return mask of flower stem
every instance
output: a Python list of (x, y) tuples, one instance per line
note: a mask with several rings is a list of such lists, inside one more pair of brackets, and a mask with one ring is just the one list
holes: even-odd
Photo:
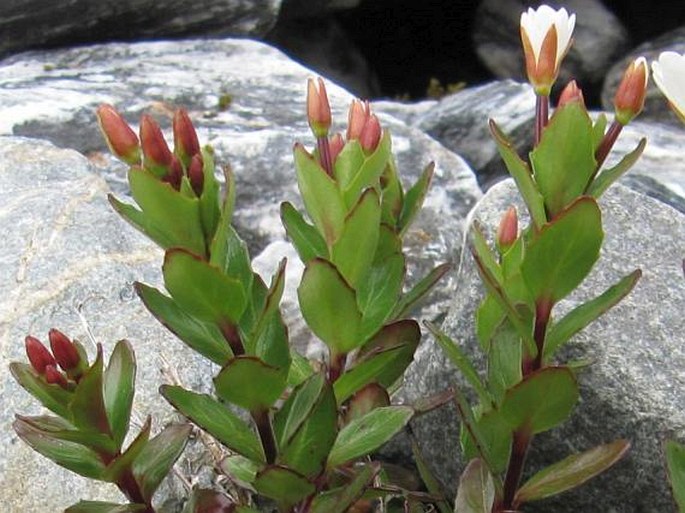
[(523, 471), (527, 453), (533, 438), (526, 427), (518, 430), (513, 433), (512, 448), (511, 454), (504, 482), (503, 497), (503, 502), (501, 511), (514, 510), (514, 499)]
[(332, 177), (333, 175), (333, 169), (331, 157), (330, 146), (329, 142), (328, 137), (324, 136), (317, 138), (317, 145), (319, 153), (319, 157), (321, 165), (328, 175)]
[(228, 321), (219, 323), (219, 328), (224, 338), (228, 343), (232, 351), (234, 356), (239, 356), (245, 354), (245, 349), (236, 325)]
[(328, 379), (331, 384), (335, 382), (343, 373), (346, 361), (346, 353), (331, 353), (331, 359), (328, 371)]
[(548, 122), (549, 108), (549, 96), (537, 94), (536, 97), (536, 107), (535, 132), (534, 147), (537, 147), (542, 137), (542, 133)]
[(251, 411), (251, 415), (256, 425), (265, 454), (267, 464), (270, 464), (274, 463), (277, 455), (277, 448), (271, 420), (268, 409), (259, 409)]
[[(622, 124), (615, 120), (614, 120), (601, 142), (595, 153), (595, 157), (597, 164), (595, 172), (592, 178), (594, 178), (601, 167), (616, 141), (623, 128)], [(591, 183), (592, 179), (588, 182)]]

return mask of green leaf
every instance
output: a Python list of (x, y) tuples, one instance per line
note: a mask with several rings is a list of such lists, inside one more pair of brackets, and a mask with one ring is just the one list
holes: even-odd
[(273, 499), (284, 509), (288, 509), (301, 500), (311, 494), (315, 493), (316, 489), (314, 485), (302, 475), (289, 468), (278, 465), (270, 465), (259, 471), (254, 482), (254, 487), (260, 494)]
[(103, 364), (102, 347), (98, 345), (96, 361), (83, 373), (74, 392), (69, 406), (74, 425), (80, 429), (93, 431), (110, 435), (112, 434), (108, 419), (103, 396)]
[(516, 152), (512, 144), (492, 119), (489, 122), (490, 131), (498, 147), (499, 152), (509, 172), (514, 179), (533, 221), (535, 226), (539, 228), (546, 223), (547, 219), (543, 198), (538, 189), (533, 179), (531, 171), (527, 163), (522, 160)]
[(98, 453), (116, 454), (118, 447), (115, 443), (108, 435), (90, 431), (82, 431), (75, 429), (73, 425), (67, 421), (59, 417), (46, 415), (36, 416), (24, 416), (16, 414), (16, 418), (26, 424), (52, 438), (76, 443), (91, 449)]
[(225, 406), (208, 395), (195, 393), (178, 386), (162, 385), (159, 392), (176, 409), (195, 424), (207, 432), (227, 448), (257, 462), (265, 462), (265, 458), (261, 443), (251, 428), (241, 419)]
[(237, 505), (225, 494), (214, 490), (195, 488), (184, 508), (182, 513), (235, 513)]
[(246, 293), (252, 289), (253, 274), (250, 257), (248, 251), (247, 246), (231, 225), (224, 225), (222, 218), (222, 223), (217, 231), (210, 250), (211, 254), (209, 262), (210, 265), (217, 268), (223, 274), (232, 279), (236, 280), (242, 284), (243, 291)]
[(628, 295), (642, 275), (639, 269), (627, 275), (596, 298), (580, 305), (567, 314), (560, 320), (549, 328), (546, 337), (543, 357), (547, 360), (565, 343), (573, 336), (602, 315)]
[(216, 324), (201, 320), (188, 314), (171, 298), (166, 296), (156, 289), (147, 285), (137, 282), (135, 286), (137, 293), (149, 311), (168, 329), (192, 349), (217, 364), (223, 366), (233, 355), (229, 345), (221, 333)]
[(522, 357), (522, 346), (520, 338), (510, 322), (506, 321), (499, 325), (493, 337), (488, 354), (488, 386), (496, 404), (500, 405), (506, 391), (521, 381), (522, 377), (521, 365)]
[(127, 222), (161, 247), (166, 248), (173, 247), (175, 243), (174, 236), (166, 231), (164, 225), (158, 226), (149, 220), (143, 212), (132, 205), (121, 202), (114, 195), (110, 193), (107, 197), (110, 204), (115, 211)]
[(449, 272), (452, 266), (450, 263), (444, 263), (435, 267), (406, 293), (401, 296), (390, 316), (393, 319), (401, 318), (407, 315), (416, 305), (420, 301), (429, 293), (441, 278)]
[(12, 375), (19, 384), (32, 395), (39, 400), (41, 404), (54, 413), (66, 419), (71, 419), (71, 414), (68, 406), (73, 394), (63, 389), (57, 384), (49, 384), (40, 376), (36, 372), (31, 365), (18, 362), (11, 362), (9, 366)]
[(340, 235), (333, 245), (331, 252), (331, 261), (336, 267), (352, 288), (357, 289), (361, 280), (366, 274), (373, 261), (379, 234), (379, 226), (381, 215), (381, 207), (378, 193), (374, 189), (370, 188), (365, 190), (346, 218)]
[(376, 188), (379, 187), (379, 180), (389, 160), (391, 153), (391, 142), (390, 131), (386, 129), (383, 134), (376, 150), (365, 159), (363, 163), (347, 185), (342, 186), (345, 204), (349, 208), (357, 202), (360, 195), (363, 190), (370, 187)]
[(521, 269), (524, 280), (532, 296), (537, 300), (543, 298), (555, 303), (562, 299), (577, 287), (588, 274), (599, 256), (603, 235), (600, 210), (594, 199), (587, 197), (581, 197), (540, 230), (532, 242), (528, 245)]
[(146, 225), (154, 226), (154, 232), (145, 232), (150, 238), (157, 234), (163, 234), (163, 240), (152, 239), (166, 249), (173, 247), (179, 247), (198, 255), (204, 255), (206, 250), (204, 236), (200, 214), (199, 201), (195, 198), (189, 198), (176, 191), (167, 183), (162, 182), (147, 170), (141, 168), (133, 167), (129, 169), (128, 178), (133, 198), (140, 207), (146, 219)]
[(482, 433), (469, 403), (464, 395), (459, 388), (453, 388), (455, 405), (459, 416), (462, 422), (462, 429), (466, 430), (467, 434), (480, 457), (494, 473), (497, 467), (498, 467), (490, 451), (490, 444), (484, 433)]
[(377, 352), (363, 361), (359, 362), (353, 367), (349, 368), (342, 376), (335, 381), (334, 386), (335, 396), (340, 405), (355, 393), (366, 385), (372, 382), (378, 382), (378, 376), (395, 360), (402, 350), (403, 346), (396, 346)]
[(412, 361), (421, 338), (420, 328), (416, 320), (404, 319), (385, 326), (360, 348), (356, 358), (358, 362), (364, 361), (368, 358), (373, 356), (376, 352), (392, 348), (400, 348), (391, 361), (375, 378), (378, 383), (385, 388), (389, 388), (402, 377), (406, 369)]
[(310, 261), (305, 268), (298, 290), (298, 297), (303, 317), (312, 331), (332, 350), (339, 354), (344, 354), (359, 346), (364, 340), (360, 340), (361, 314), (358, 309), (355, 292), (346, 282), (339, 272), (330, 262), (318, 258)]
[(132, 466), (132, 473), (146, 501), (150, 501), (162, 481), (169, 473), (174, 464), (182, 452), (192, 429), (189, 424), (173, 424), (164, 428), (158, 435), (151, 439)]
[(230, 455), (223, 459), (219, 465), (222, 471), (236, 483), (243, 488), (252, 489), (252, 484), (256, 478), (257, 474), (261, 467), (261, 465), (240, 455)]
[(324, 384), (325, 378), (322, 373), (315, 373), (292, 391), (287, 400), (282, 407), (276, 414), (274, 418), (274, 430), (279, 446), (285, 446), (311, 414), (313, 409), (319, 401)]
[(540, 142), (530, 155), (535, 180), (543, 197), (550, 217), (554, 217), (583, 194), (593, 175), (597, 165), (594, 155), (594, 144), (591, 120), (582, 102), (571, 102), (557, 109), (544, 130)]
[(13, 422), (13, 427), (18, 436), (34, 450), (61, 466), (78, 474), (93, 479), (100, 479), (105, 470), (105, 466), (96, 452), (78, 443), (62, 440), (35, 427), (22, 419), (18, 418)]
[(361, 498), (366, 490), (371, 487), (374, 481), (381, 469), (380, 464), (376, 462), (371, 462), (363, 466), (354, 476), (350, 482), (340, 487), (324, 493), (319, 493), (313, 500), (311, 509), (312, 513), (345, 513)]
[(529, 479), (516, 493), (515, 503), (520, 504), (531, 501), (539, 500), (553, 496), (577, 487), (608, 469), (623, 457), (627, 452), (630, 446), (629, 442), (625, 440), (619, 440), (614, 442), (596, 447), (579, 454), (572, 455), (542, 470)]
[[(512, 431), (498, 410), (488, 410), (483, 413), (475, 423), (479, 437), (480, 443), (487, 448), (488, 461), (491, 466), (489, 467), (492, 473), (501, 474), (506, 470), (509, 460), (511, 449), (512, 435)], [(481, 452), (477, 446), (474, 438), (470, 433), (466, 426), (462, 426), (461, 436), (461, 443), (465, 458), (469, 459), (481, 457)]]
[(494, 403), (493, 397), (483, 384), (476, 370), (463, 350), (451, 338), (430, 322), (424, 322), (424, 324), (434, 337), (450, 361), (461, 373), (477, 394), (481, 402), (485, 405), (489, 405)]
[(417, 181), (407, 192), (404, 198), (402, 209), (399, 217), (398, 228), (400, 235), (404, 235), (423, 205), (428, 189), (430, 186), (434, 172), (435, 165), (432, 161), (424, 169), (421, 175)]
[(381, 205), (382, 209), (381, 222), (398, 229), (398, 224), (404, 201), (404, 193), (401, 182), (399, 181), (396, 163), (391, 155), (380, 179), (381, 189)]
[(329, 455), (328, 468), (334, 468), (347, 462), (366, 455), (374, 451), (388, 441), (406, 425), (414, 414), (413, 409), (407, 406), (390, 406), (377, 408), (363, 416), (353, 420), (341, 430)]
[(673, 494), (679, 509), (681, 513), (685, 512), (685, 446), (673, 441), (666, 442), (666, 455), (669, 481), (673, 490)]
[[(281, 435), (282, 443), (279, 447), (279, 453), (277, 463), (287, 466), (308, 477), (313, 478), (321, 473), (324, 467), (337, 433), (338, 410), (331, 385), (327, 380), (323, 380), (323, 384), (316, 402), (301, 423), (297, 418), (289, 424), (288, 431), (293, 433), (288, 437), (283, 436), (286, 427), (278, 430)], [(289, 398), (283, 408), (286, 420), (299, 398)], [(280, 420), (274, 424), (285, 425)], [(314, 376), (309, 380), (315, 380)]]
[(268, 364), (256, 357), (250, 356), (239, 356), (229, 361), (214, 379), (216, 394), (221, 399), (237, 405), (251, 411), (268, 409), (278, 400), (286, 385), (287, 373), (281, 369)]
[(328, 249), (324, 240), (315, 227), (306, 222), (302, 215), (297, 211), (293, 205), (288, 202), (281, 203), (281, 219), (287, 235), (295, 248), (302, 262), (306, 264), (311, 260), (317, 257), (324, 258), (328, 257)]
[(478, 259), (488, 271), (491, 274), (496, 278), (497, 282), (503, 282), (504, 279), (501, 267), (498, 261), (498, 257), (493, 250), (488, 244), (483, 231), (482, 225), (477, 220), (472, 225), (470, 232), (472, 244), (471, 247), (473, 252)]
[(107, 367), (104, 373), (104, 403), (107, 416), (114, 440), (118, 448), (122, 445), (129, 428), (129, 422), (135, 387), (136, 362), (134, 353), (131, 345), (127, 340), (122, 340), (117, 343), (111, 356)]
[(476, 312), (476, 332), (479, 344), (481, 348), (485, 353), (489, 352), (492, 340), (498, 328), (507, 317), (505, 311), (493, 294), (487, 294), (479, 306)]
[(334, 165), (334, 175), (337, 182), (341, 188), (345, 188), (350, 182), (364, 162), (365, 158), (364, 152), (358, 140), (354, 139), (346, 142), (336, 159)]
[(484, 462), (480, 459), (474, 459), (470, 461), (460, 479), (457, 496), (455, 502), (455, 513), (490, 513), (495, 499), (495, 488), (493, 478)]
[(298, 184), (302, 198), (307, 211), (314, 224), (327, 243), (329, 247), (337, 240), (342, 230), (347, 212), (342, 195), (336, 183), (306, 151), (301, 145), (296, 145), (294, 149), (294, 157)]
[(67, 508), (63, 513), (141, 513), (146, 511), (147, 507), (145, 504), (131, 504), (125, 505), (113, 503), (97, 501), (82, 501)]
[(148, 416), (142, 428), (136, 437), (123, 453), (114, 458), (107, 466), (106, 470), (102, 477), (103, 480), (114, 483), (118, 482), (121, 478), (123, 474), (131, 469), (133, 463), (140, 454), (145, 448), (149, 440), (151, 424), (151, 418)]
[(357, 288), (357, 301), (363, 317), (361, 330), (362, 332), (361, 339), (366, 340), (377, 332), (390, 317), (397, 304), (402, 288), (406, 269), (404, 256), (399, 252), (390, 256), (382, 262), (375, 262)]
[[(219, 185), (215, 175), (214, 151), (210, 146), (206, 146), (202, 148), (203, 170), (203, 186), (199, 201), (200, 216), (204, 234), (207, 241), (211, 241), (215, 234), (222, 215), (222, 209), (219, 208)], [(230, 220), (233, 206), (229, 200), (227, 216)], [(227, 189), (234, 184), (229, 184), (229, 180), (227, 180)], [(224, 208), (228, 205), (224, 204)]]
[(427, 490), (435, 499), (435, 503), (440, 513), (451, 513), (452, 510), (447, 499), (442, 485), (429, 467), (414, 435), (408, 429), (413, 457), (419, 474)]
[(566, 367), (546, 367), (528, 375), (518, 384), (506, 392), (501, 408), (502, 417), (510, 424), (511, 430), (528, 429), (533, 435), (550, 429), (562, 423), (571, 413), (579, 397), (578, 387), (574, 374)]
[(224, 275), (220, 270), (188, 252), (178, 249), (167, 250), (162, 270), (166, 288), (179, 306), (189, 314), (197, 317), (202, 320), (220, 323), (228, 321), (234, 324), (238, 322), (245, 309), (247, 302), (246, 293), (240, 281)]
[(647, 138), (642, 138), (635, 149), (623, 157), (614, 167), (602, 170), (592, 183), (588, 185), (587, 194), (595, 198), (599, 198), (611, 185), (635, 164), (643, 152), (647, 142)]
[(605, 113), (600, 113), (597, 117), (592, 129), (593, 135), (592, 134), (594, 151), (596, 152), (600, 145), (603, 139), (606, 130), (607, 122), (607, 117)]
[(301, 355), (296, 350), (292, 349), (290, 354), (291, 356), (291, 363), (287, 379), (288, 386), (295, 387), (303, 382), (313, 374), (314, 370), (309, 362), (309, 360)]
[(393, 255), (398, 254), (402, 254), (402, 241), (393, 228), (386, 224), (381, 224), (379, 232), (378, 244), (376, 250), (374, 258), (374, 264), (381, 263)]

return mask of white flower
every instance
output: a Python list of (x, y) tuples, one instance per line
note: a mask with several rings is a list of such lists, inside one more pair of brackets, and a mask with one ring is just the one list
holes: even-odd
[(575, 24), (575, 14), (569, 15), (565, 8), (555, 10), (544, 4), (536, 9), (529, 8), (527, 12), (521, 13), (520, 27), (526, 62), (526, 69), (529, 80), (539, 94), (547, 95), (558, 74), (560, 63), (570, 47), (572, 40), (572, 35)]
[(671, 51), (667, 51), (660, 54), (658, 60), (651, 62), (654, 81), (665, 96), (680, 118), (685, 122), (685, 56)]

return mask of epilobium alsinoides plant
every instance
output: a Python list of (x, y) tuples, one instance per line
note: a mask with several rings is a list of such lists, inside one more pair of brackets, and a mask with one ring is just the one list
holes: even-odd
[(626, 71), (615, 97), (615, 118), (608, 129), (604, 114), (593, 121), (585, 108), (582, 93), (574, 81), (562, 92), (558, 106), (549, 118), (549, 95), (562, 59), (571, 44), (575, 16), (544, 5), (521, 15), (521, 33), (528, 76), (537, 96), (534, 147), (526, 159), (519, 156), (493, 119), (489, 125), (502, 157), (521, 194), (530, 218), (530, 224), (520, 231), (514, 207), (504, 214), (492, 249), (480, 225), (473, 226), (471, 250), (487, 293), (476, 314), (477, 339), (487, 358), (487, 377), (483, 380), (461, 347), (433, 326), (428, 326), (477, 395), (478, 405), (472, 406), (462, 392), (456, 391), (457, 406), (462, 422), (462, 448), (469, 462), (460, 480), (456, 504), (456, 513), (517, 511), (527, 502), (543, 499), (576, 487), (615, 463), (628, 450), (628, 441), (619, 440), (572, 455), (521, 482), (528, 450), (536, 434), (555, 428), (569, 417), (578, 399), (577, 367), (557, 362), (554, 354), (574, 335), (626, 296), (640, 277), (639, 269), (629, 274), (599, 296), (581, 304), (557, 320), (553, 308), (580, 285), (598, 259), (603, 238), (601, 213), (597, 200), (608, 187), (637, 160), (644, 147), (645, 140), (613, 167), (603, 168), (604, 161), (624, 125), (642, 111), (648, 75), (646, 60), (639, 58)]

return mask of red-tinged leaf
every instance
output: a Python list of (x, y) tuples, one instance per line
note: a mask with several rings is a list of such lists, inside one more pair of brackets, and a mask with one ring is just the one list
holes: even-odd
[(264, 410), (270, 408), (280, 396), (286, 385), (287, 371), (267, 364), (259, 358), (248, 356), (239, 356), (229, 361), (214, 379), (217, 396), (224, 400), (237, 405), (248, 410)]
[(99, 501), (80, 501), (80, 502), (67, 508), (63, 513), (142, 513), (147, 510), (147, 506), (143, 504), (130, 504), (126, 505)]
[(366, 490), (371, 487), (381, 468), (379, 462), (373, 462), (365, 465), (356, 473), (349, 483), (328, 492), (318, 494), (312, 503), (311, 513), (344, 513), (350, 510), (357, 500), (361, 498)]
[(18, 436), (36, 451), (63, 467), (80, 475), (93, 479), (101, 479), (105, 470), (105, 466), (96, 452), (80, 444), (56, 438), (24, 421), (18, 419), (13, 422), (13, 427)]
[(183, 513), (235, 513), (237, 505), (227, 496), (223, 493), (214, 490), (206, 489), (199, 489), (195, 488), (183, 510)]
[(59, 416), (66, 419), (71, 419), (71, 414), (68, 405), (72, 398), (72, 393), (62, 388), (57, 384), (49, 384), (28, 364), (17, 362), (13, 362), (9, 365), (11, 373), (15, 379), (23, 388), (40, 401), (42, 405)]
[(314, 493), (316, 489), (313, 483), (302, 475), (287, 467), (276, 465), (270, 465), (259, 471), (254, 482), (255, 489), (261, 494), (267, 497), (274, 499), (282, 508), (287, 509), (306, 497)]
[(69, 406), (75, 426), (81, 429), (94, 431), (109, 435), (112, 434), (108, 419), (103, 396), (103, 362), (102, 347), (98, 345), (97, 358), (81, 377)]
[(306, 222), (302, 215), (298, 212), (292, 204), (285, 202), (281, 204), (281, 219), (288, 237), (295, 248), (299, 256), (303, 263), (307, 263), (314, 258), (319, 257), (324, 258), (328, 256), (328, 249), (324, 240), (315, 227)]
[(148, 443), (133, 464), (132, 468), (133, 474), (146, 501), (150, 501), (162, 481), (169, 473), (174, 464), (183, 451), (192, 427), (187, 424), (174, 424), (167, 427), (152, 439)]
[(470, 461), (460, 479), (457, 496), (455, 502), (454, 513), (490, 513), (495, 499), (495, 488), (493, 478), (484, 462), (480, 459), (474, 459)]
[(608, 469), (623, 457), (629, 449), (630, 445), (627, 440), (618, 440), (614, 442), (596, 447), (579, 454), (572, 455), (544, 469), (533, 476), (516, 492), (515, 504), (521, 504), (526, 502), (544, 499), (577, 487)]
[(386, 369), (393, 366), (395, 361), (401, 353), (403, 348), (402, 346), (396, 346), (376, 352), (346, 371), (334, 384), (334, 389), (337, 401), (340, 405), (356, 392), (369, 383), (376, 382)]
[(123, 340), (117, 343), (111, 356), (107, 367), (104, 373), (104, 403), (114, 440), (119, 448), (122, 444), (129, 428), (129, 422), (135, 389), (136, 359), (129, 341)]
[(451, 270), (452, 266), (450, 263), (443, 263), (434, 268), (406, 293), (401, 296), (390, 316), (393, 319), (401, 318), (408, 315), (417, 304), (431, 292), (433, 288), (438, 282), (444, 276)]
[(113, 454), (117, 453), (118, 447), (112, 439), (107, 435), (90, 431), (82, 431), (78, 430), (70, 423), (65, 420), (58, 417), (45, 415), (43, 416), (31, 416), (31, 417), (16, 415), (17, 419), (28, 424), (37, 430), (52, 438), (77, 443), (93, 450), (98, 453)]
[(148, 442), (151, 428), (151, 417), (148, 416), (143, 426), (138, 434), (125, 451), (108, 464), (106, 471), (102, 479), (111, 482), (118, 482), (119, 480), (126, 471), (130, 470), (133, 463), (145, 448)]

